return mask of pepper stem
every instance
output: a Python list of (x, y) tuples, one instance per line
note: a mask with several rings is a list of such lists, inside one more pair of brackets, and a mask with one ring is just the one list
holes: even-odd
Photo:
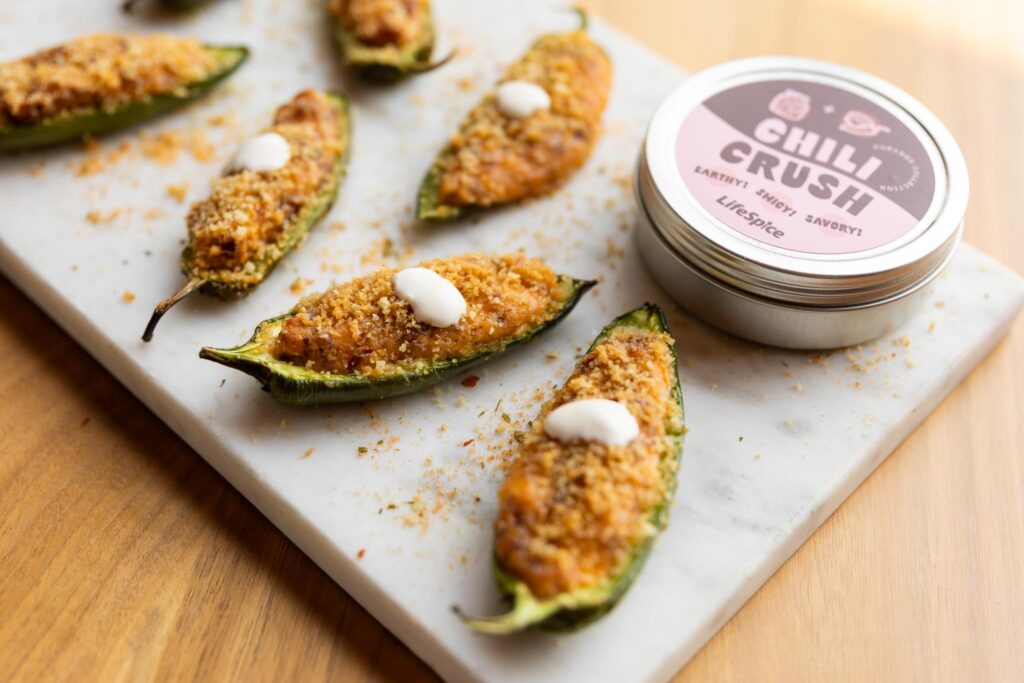
[(452, 60), (458, 53), (458, 48), (453, 48), (446, 56), (439, 60), (423, 64), (418, 64), (414, 65), (408, 69), (410, 73), (420, 74), (435, 70), (443, 66)]
[(254, 354), (246, 353), (255, 350), (259, 351), (259, 345), (251, 340), (242, 346), (231, 349), (224, 349), (208, 347), (202, 347), (199, 353), (199, 357), (243, 372), (251, 376), (261, 383), (265, 388), (269, 387), (273, 373), (265, 364), (260, 362), (258, 357), (254, 358)]
[(576, 5), (569, 9), (579, 17), (580, 24), (577, 30), (580, 31), (587, 31), (589, 24), (589, 16), (587, 10), (580, 6)]
[(156, 326), (165, 313), (172, 307), (184, 298), (201, 287), (206, 284), (207, 280), (198, 278), (192, 278), (178, 291), (170, 297), (162, 301), (156, 306), (143, 334), (142, 339), (145, 343), (151, 341)]
[(525, 584), (517, 582), (513, 594), (513, 606), (510, 612), (492, 617), (471, 617), (462, 612), (456, 605), (452, 607), (453, 612), (471, 629), (479, 633), (494, 635), (503, 635), (517, 632), (540, 624), (564, 607), (558, 599), (539, 601), (534, 597)]

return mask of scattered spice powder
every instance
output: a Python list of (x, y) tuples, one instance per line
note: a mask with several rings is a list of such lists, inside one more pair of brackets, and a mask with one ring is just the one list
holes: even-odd
[(86, 214), (86, 218), (91, 224), (96, 225), (104, 223), (108, 223), (116, 219), (121, 213), (121, 209), (114, 209), (105, 214), (98, 210), (91, 210)]
[(206, 135), (203, 131), (193, 131), (190, 143), (190, 152), (194, 159), (202, 164), (213, 160), (216, 156), (216, 150), (214, 146), (208, 139)]
[(114, 150), (106, 151), (95, 138), (87, 137), (82, 145), (86, 153), (86, 157), (77, 163), (72, 163), (71, 166), (77, 176), (82, 177), (95, 175), (105, 170), (118, 162), (130, 152), (132, 147), (130, 141), (122, 141)]
[(210, 117), (207, 121), (208, 125), (215, 127), (236, 127), (238, 122), (234, 114), (230, 113), (223, 113)]
[(179, 131), (164, 131), (155, 134), (143, 133), (139, 140), (139, 148), (144, 157), (160, 165), (167, 166), (173, 164), (177, 159), (185, 144), (184, 135)]
[(179, 184), (167, 186), (166, 190), (168, 195), (175, 199), (179, 203), (184, 202), (187, 196), (189, 185), (187, 181), (186, 181)]

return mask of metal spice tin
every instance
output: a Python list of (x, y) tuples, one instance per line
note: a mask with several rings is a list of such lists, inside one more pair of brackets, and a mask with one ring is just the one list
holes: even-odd
[(960, 240), (969, 190), (967, 168), (961, 151), (947, 129), (922, 104), (888, 82), (850, 68), (803, 58), (767, 57), (728, 62), (697, 74), (671, 93), (653, 114), (639, 160), (635, 185), (640, 210), (637, 238), (642, 256), (659, 284), (680, 304), (709, 323), (741, 337), (774, 346), (808, 349), (843, 347), (878, 337), (904, 322), (921, 303), (925, 285), (943, 270)]

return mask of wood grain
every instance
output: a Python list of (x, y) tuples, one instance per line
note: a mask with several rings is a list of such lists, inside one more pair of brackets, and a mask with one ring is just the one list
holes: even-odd
[[(436, 676), (333, 583), (205, 463), (12, 286), (0, 278), (0, 397), (0, 680), (248, 680), (433, 681)], [(1024, 324), (1019, 320), (1009, 337), (877, 471), (680, 673), (680, 681), (1024, 680), (1024, 387)], [(874, 72), (911, 91), (940, 115), (963, 145), (973, 175), (967, 239), (1024, 273), (1024, 250), (1018, 218), (1024, 150), (1024, 11), (1016, 0), (903, 0), (716, 0), (596, 0), (591, 7), (690, 71), (739, 56), (769, 53), (801, 54), (839, 61)]]

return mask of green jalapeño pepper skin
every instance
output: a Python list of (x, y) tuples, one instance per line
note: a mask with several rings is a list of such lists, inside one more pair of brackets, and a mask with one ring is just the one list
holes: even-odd
[[(244, 263), (245, 279), (226, 277), (235, 274), (230, 272), (223, 276), (203, 269), (197, 261), (194, 245), (190, 243), (182, 250), (181, 270), (189, 279), (183, 288), (157, 305), (142, 337), (143, 341), (150, 341), (157, 324), (164, 314), (179, 301), (196, 291), (228, 301), (245, 296), (262, 283), (284, 256), (305, 238), (310, 229), (326, 214), (333, 204), (346, 173), (351, 152), (352, 126), (348, 97), (334, 93), (324, 93), (330, 105), (338, 113), (338, 141), (340, 151), (326, 180), (309, 203), (283, 226), (282, 237), (262, 255)], [(311, 92), (307, 91), (298, 95), (288, 106)]]
[(569, 285), (569, 294), (555, 314), (515, 337), (498, 340), (474, 348), (471, 353), (457, 358), (435, 361), (414, 370), (400, 370), (393, 374), (369, 377), (358, 374), (336, 374), (317, 371), (278, 359), (269, 350), (286, 320), (296, 315), (297, 309), (259, 324), (251, 338), (240, 346), (230, 349), (202, 348), (200, 357), (241, 371), (254, 377), (275, 400), (285, 405), (310, 405), (371, 400), (393, 397), (422, 390), (495, 358), (515, 348), (526, 344), (555, 326), (568, 315), (587, 291), (595, 285), (595, 281), (581, 281), (562, 275), (558, 281)]
[(126, 103), (113, 110), (86, 110), (48, 119), (28, 126), (0, 125), (0, 152), (5, 152), (41, 148), (82, 139), (87, 136), (98, 136), (133, 126), (197, 99), (208, 93), (230, 76), (245, 62), (249, 55), (249, 49), (239, 46), (203, 46), (217, 60), (218, 68), (207, 77), (172, 92), (147, 96), (139, 100)]
[[(503, 615), (487, 618), (468, 617), (456, 610), (470, 628), (481, 633), (499, 635), (510, 634), (529, 628), (557, 631), (577, 630), (606, 614), (618, 603), (636, 578), (651, 550), (657, 534), (666, 526), (676, 486), (676, 476), (681, 458), (684, 432), (682, 399), (678, 378), (678, 370), (674, 346), (670, 342), (669, 363), (674, 380), (670, 394), (671, 408), (666, 424), (664, 447), (660, 454), (658, 473), (663, 494), (650, 512), (647, 521), (653, 530), (633, 546), (623, 562), (604, 579), (592, 584), (544, 598), (536, 597), (528, 585), (502, 564), (497, 552), (494, 557), (493, 571), (498, 587), (512, 605), (511, 610)], [(668, 332), (662, 312), (656, 305), (649, 303), (616, 319), (603, 330), (590, 348), (588, 355), (610, 336), (620, 330), (625, 331), (659, 334)]]
[(344, 15), (348, 0), (327, 0), (326, 5), (337, 47), (343, 64), (364, 80), (383, 84), (392, 83), (408, 76), (426, 72), (444, 66), (454, 55), (454, 51), (435, 63), (431, 61), (435, 43), (436, 32), (431, 3), (427, 0), (415, 0), (418, 10), (423, 14), (415, 33), (403, 42), (375, 41), (371, 43), (361, 40), (350, 28)]
[[(161, 7), (171, 11), (180, 12), (190, 11), (207, 4), (209, 4), (214, 0), (156, 0)], [(123, 12), (130, 12), (134, 10), (136, 6), (146, 0), (125, 0), (122, 5)]]
[(586, 15), (580, 12), (581, 27), (574, 31), (542, 35), (506, 72), (499, 83), (526, 81), (546, 92), (549, 105), (524, 115), (502, 109), (497, 88), (486, 96), (465, 116), (457, 132), (431, 164), (417, 192), (417, 219), (433, 222), (453, 220), (474, 212), (509, 205), (555, 191), (588, 159), (601, 133), (601, 120), (610, 92), (612, 69), (608, 55), (586, 34)]

